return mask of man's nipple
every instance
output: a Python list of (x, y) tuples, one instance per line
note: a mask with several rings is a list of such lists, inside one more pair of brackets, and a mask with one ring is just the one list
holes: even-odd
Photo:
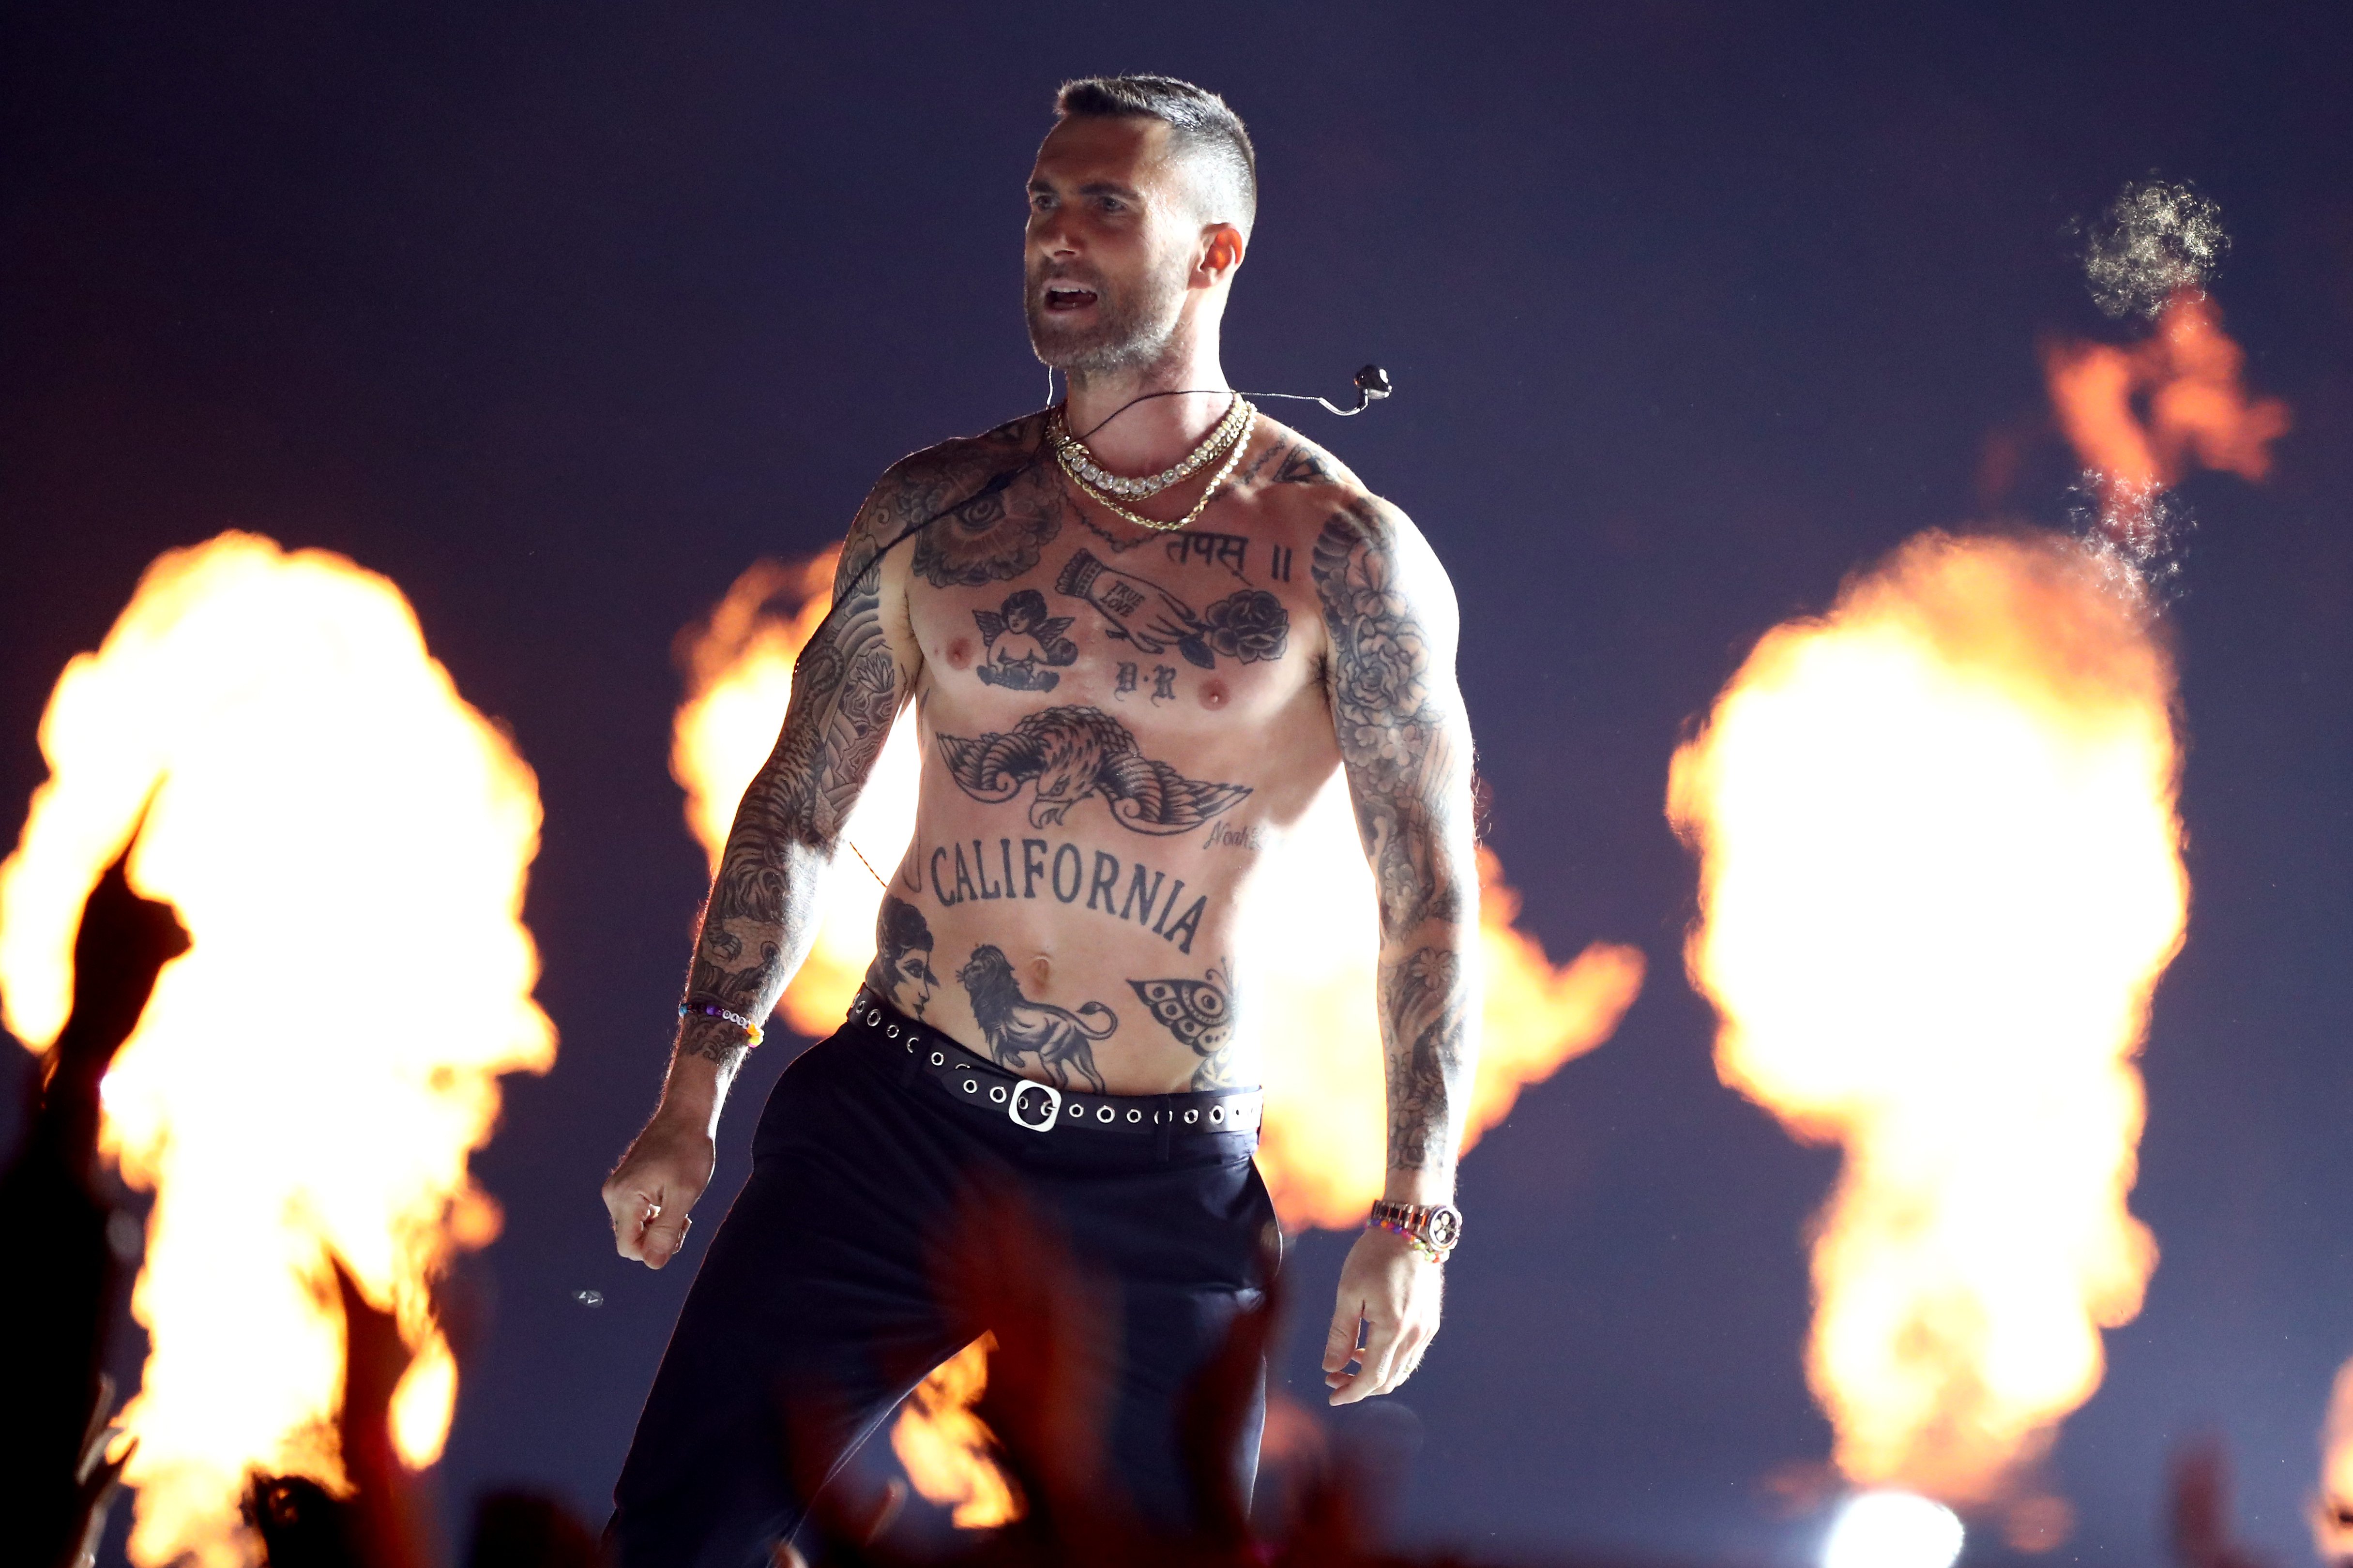
[(970, 666), (973, 658), (971, 642), (966, 638), (957, 637), (949, 642), (946, 651), (946, 661), (953, 668), (963, 669)]
[(1226, 706), (1229, 699), (1229, 690), (1222, 679), (1212, 679), (1201, 683), (1198, 694), (1198, 700), (1204, 708), (1214, 710), (1221, 709)]

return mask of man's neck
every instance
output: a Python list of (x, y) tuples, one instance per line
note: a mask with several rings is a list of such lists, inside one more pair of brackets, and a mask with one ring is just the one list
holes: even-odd
[(1229, 409), (1232, 394), (1224, 377), (1214, 342), (1191, 350), (1175, 347), (1158, 362), (1132, 370), (1070, 374), (1066, 419), (1071, 433), (1083, 438), (1100, 463), (1115, 473), (1144, 475), (1173, 464), (1205, 438)]

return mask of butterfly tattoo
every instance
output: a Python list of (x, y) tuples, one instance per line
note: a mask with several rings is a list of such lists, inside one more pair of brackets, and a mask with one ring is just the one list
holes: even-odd
[(1227, 1051), (1234, 1032), (1229, 981), (1222, 970), (1212, 967), (1203, 980), (1177, 977), (1127, 982), (1155, 1021), (1204, 1059), (1192, 1079), (1195, 1089), (1220, 1087), (1226, 1082)]

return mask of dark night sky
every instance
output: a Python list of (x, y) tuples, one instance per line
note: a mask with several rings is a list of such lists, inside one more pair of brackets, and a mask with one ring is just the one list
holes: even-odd
[[(669, 643), (754, 557), (818, 548), (894, 456), (1030, 407), (1043, 389), (1016, 310), (1021, 182), (1060, 79), (1104, 69), (1168, 70), (1226, 92), (1258, 137), (1265, 206), (1229, 321), (1227, 367), (1241, 386), (1334, 391), (1375, 358), (1401, 391), (1363, 421), (1304, 425), (1418, 518), (1452, 569), (1466, 611), (1465, 680), (1494, 798), (1493, 838), (1551, 952), (1609, 937), (1644, 944), (1654, 978), (1615, 1040), (1532, 1093), (1469, 1162), (1448, 1330), (1397, 1411), (1359, 1417), (1372, 1442), (1421, 1435), (1400, 1505), (1409, 1532), (1491, 1551), (1616, 1542), (1660, 1555), (1803, 1561), (1820, 1521), (1779, 1516), (1762, 1478), (1827, 1452), (1798, 1363), (1809, 1309), (1800, 1230), (1836, 1168), (1714, 1080), (1710, 1015), (1679, 977), (1694, 874), (1660, 813), (1670, 749), (1764, 628), (1827, 603), (1841, 575), (1920, 528), (2004, 513), (2058, 521), (2072, 468), (2042, 411), (2038, 339), (2102, 332), (2060, 231), (2153, 170), (2217, 196), (2237, 244), (2216, 290), (2254, 384), (2295, 410), (2270, 482), (2197, 479), (2189, 595), (2177, 611), (2188, 721), (2192, 931), (2157, 1005), (2138, 1212), (2165, 1248), (2147, 1301), (2052, 1460), (2082, 1523), (2060, 1562), (2152, 1562), (2163, 1459), (2188, 1435), (2220, 1433), (2239, 1467), (2243, 1528), (2295, 1562), (2328, 1373), (2353, 1347), (2348, 858), (2352, 846), (2353, 14), (2341, 6), (1229, 6), (663, 7), (597, 3), (457, 7), (14, 5), (0, 45), (0, 796), (21, 801), (43, 775), (34, 726), (64, 660), (97, 644), (153, 555), (235, 525), (343, 552), (399, 583), (466, 696), (509, 723), (541, 780), (548, 820), (528, 905), (564, 1048), (550, 1078), (510, 1083), (504, 1128), (476, 1164), (510, 1225), (469, 1274), (490, 1306), (442, 1475), (453, 1503), (496, 1479), (541, 1481), (592, 1505), (607, 1487), (684, 1283), (612, 1258), (595, 1186), (651, 1099), (702, 868), (664, 766), (677, 685)], [(1296, 1298), (1319, 1318), (1345, 1242), (1321, 1235), (1296, 1251)], [(2027, 453), (2003, 494), (1985, 494), (1983, 454), (1998, 437)], [(710, 1214), (744, 1172), (740, 1103)], [(769, 1049), (738, 1092), (754, 1103), (786, 1058)], [(1292, 1345), (1279, 1371), (1309, 1388), (1313, 1343)]]

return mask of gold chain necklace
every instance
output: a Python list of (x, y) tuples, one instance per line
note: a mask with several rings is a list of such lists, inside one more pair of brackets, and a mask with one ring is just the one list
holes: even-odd
[(1070, 456), (1058, 447), (1058, 457), (1066, 473), (1086, 495), (1121, 518), (1139, 527), (1160, 532), (1183, 531), (1199, 518), (1220, 488), (1229, 479), (1248, 445), (1256, 416), (1256, 410), (1244, 403), (1246, 415), (1239, 424), (1227, 458), (1191, 510), (1182, 519), (1164, 522), (1139, 515), (1097, 489), (1073, 467)]
[(1247, 404), (1236, 394), (1225, 414), (1188, 455), (1157, 475), (1135, 478), (1115, 475), (1102, 467), (1085, 443), (1069, 431), (1064, 409), (1056, 409), (1050, 428), (1051, 438), (1065, 465), (1075, 476), (1099, 493), (1129, 500), (1147, 499), (1189, 477), (1223, 451), (1247, 414)]

